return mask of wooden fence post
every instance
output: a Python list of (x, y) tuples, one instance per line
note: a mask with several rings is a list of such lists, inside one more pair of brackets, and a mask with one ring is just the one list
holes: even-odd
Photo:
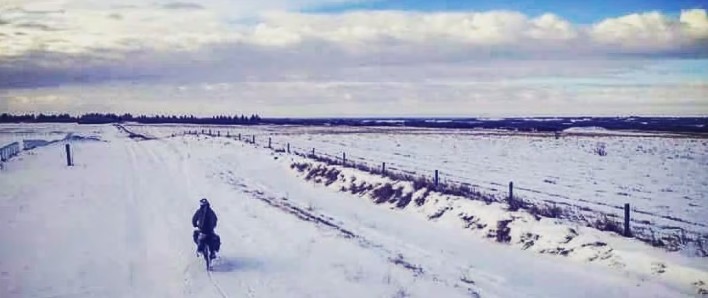
[(509, 182), (509, 199), (510, 201), (513, 200), (513, 182)]
[(437, 170), (435, 170), (434, 183), (435, 187), (437, 188), (439, 184), (439, 171)]
[(314, 159), (315, 155), (315, 148), (312, 148), (312, 156)]
[(513, 181), (510, 181), (509, 184), (509, 196), (508, 200), (509, 208), (510, 211), (516, 211), (518, 210), (520, 206), (515, 200), (513, 194)]
[(272, 147), (272, 141), (270, 136), (268, 139), (268, 148), (271, 149)]
[(386, 173), (386, 164), (384, 161), (382, 164), (382, 175), (385, 175)]
[(624, 236), (627, 237), (631, 237), (630, 222), (630, 205), (629, 203), (625, 203), (624, 208), (625, 213), (624, 220)]
[(287, 143), (287, 151), (288, 155), (290, 152), (290, 145), (291, 144)]
[(241, 141), (241, 133), (239, 133), (238, 136), (238, 140)]
[(342, 159), (343, 163), (341, 164), (344, 166), (346, 166), (346, 154), (347, 153), (343, 152)]
[(66, 152), (66, 156), (67, 166), (72, 166), (72, 161), (71, 157), (70, 144), (66, 144), (65, 147)]

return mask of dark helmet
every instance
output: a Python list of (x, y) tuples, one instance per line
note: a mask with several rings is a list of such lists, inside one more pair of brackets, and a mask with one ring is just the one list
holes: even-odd
[(208, 200), (206, 198), (202, 198), (200, 201), (200, 205), (203, 206), (208, 206), (209, 204)]

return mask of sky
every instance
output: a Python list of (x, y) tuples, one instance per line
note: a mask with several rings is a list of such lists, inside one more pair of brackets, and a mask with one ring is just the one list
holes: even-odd
[(266, 117), (375, 117), (396, 116), (471, 117), (530, 116), (708, 116), (708, 17), (702, 1), (554, 1), (464, 1), (270, 0), (248, 1), (210, 0), (195, 1), (81, 0), (3, 0), (0, 4), (0, 112), (21, 113), (67, 113), (106, 112), (144, 114), (259, 114)]

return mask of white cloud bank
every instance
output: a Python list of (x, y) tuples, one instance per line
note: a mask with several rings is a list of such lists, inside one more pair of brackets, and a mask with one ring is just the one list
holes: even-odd
[[(512, 11), (454, 12), (359, 11), (335, 14), (320, 14), (288, 12), (319, 5), (353, 1), (339, 0), (184, 1), (172, 2), (60, 0), (9, 1), (0, 4), (0, 110), (29, 112), (54, 111), (160, 111), (208, 113), (247, 107), (247, 112), (260, 112), (272, 115), (372, 115), (382, 111), (397, 115), (458, 114), (583, 114), (708, 114), (707, 72), (646, 77), (644, 69), (667, 59), (693, 57), (697, 67), (683, 62), (682, 69), (706, 66), (708, 55), (708, 17), (704, 9), (683, 10), (676, 18), (659, 12), (633, 13), (587, 25), (574, 24), (553, 13), (531, 16)], [(625, 84), (629, 73), (645, 78)]]
[[(677, 19), (654, 12), (611, 18), (589, 26), (574, 25), (558, 16), (549, 13), (534, 17), (510, 11), (428, 13), (392, 11), (365, 11), (336, 14), (314, 14), (275, 12), (250, 15), (235, 7), (232, 14), (212, 8), (225, 6), (227, 2), (208, 1), (204, 3), (170, 2), (145, 6), (125, 5), (105, 5), (96, 7), (74, 0), (82, 5), (47, 6), (45, 10), (28, 10), (22, 7), (4, 9), (0, 15), (0, 76), (4, 81), (0, 87), (41, 85), (45, 81), (105, 80), (114, 78), (171, 76), (177, 73), (193, 73), (200, 79), (205, 71), (239, 79), (244, 76), (263, 77), (268, 75), (269, 68), (310, 70), (341, 65), (418, 64), (461, 61), (471, 59), (534, 59), (572, 59), (618, 55), (646, 55), (708, 57), (708, 17), (703, 9), (684, 10)], [(278, 1), (264, 1), (261, 8), (278, 8)], [(252, 70), (234, 73), (235, 67)], [(299, 5), (311, 5), (317, 1), (304, 1)], [(230, 70), (218, 70), (227, 65)]]
[(418, 47), (459, 48), (471, 51), (503, 50), (522, 53), (526, 51), (557, 52), (577, 50), (584, 54), (599, 54), (633, 52), (652, 53), (680, 53), (688, 51), (706, 54), (706, 42), (708, 38), (708, 18), (704, 9), (684, 10), (677, 20), (656, 11), (606, 19), (590, 26), (574, 25), (560, 17), (550, 13), (535, 17), (509, 11), (428, 13), (392, 11), (365, 11), (336, 14), (311, 14), (280, 12), (264, 13), (244, 21), (245, 14), (226, 15), (205, 5), (186, 2), (175, 2), (156, 6), (113, 6), (109, 8), (91, 9), (84, 8), (37, 11), (16, 8), (4, 10), (0, 16), (0, 33), (3, 41), (0, 45), (0, 60), (40, 52), (99, 55), (103, 51), (126, 54), (135, 51), (165, 52), (203, 49), (213, 46), (237, 46), (290, 47), (294, 50), (309, 43), (325, 43), (340, 49), (364, 54), (383, 49), (414, 48)]
[(654, 12), (639, 14), (633, 14), (617, 18), (607, 19), (591, 27), (591, 35), (593, 40), (599, 43), (620, 47), (622, 49), (651, 53), (657, 51), (663, 51), (680, 50), (686, 47), (701, 46), (701, 51), (705, 54), (708, 35), (708, 18), (705, 10), (699, 9), (682, 11), (678, 20), (672, 19), (658, 12)]

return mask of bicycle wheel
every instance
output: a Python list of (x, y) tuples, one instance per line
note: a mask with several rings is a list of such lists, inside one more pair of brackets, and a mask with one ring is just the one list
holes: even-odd
[(207, 244), (203, 244), (202, 254), (205, 261), (206, 269), (208, 272), (210, 269), (210, 261), (209, 252), (209, 248)]

